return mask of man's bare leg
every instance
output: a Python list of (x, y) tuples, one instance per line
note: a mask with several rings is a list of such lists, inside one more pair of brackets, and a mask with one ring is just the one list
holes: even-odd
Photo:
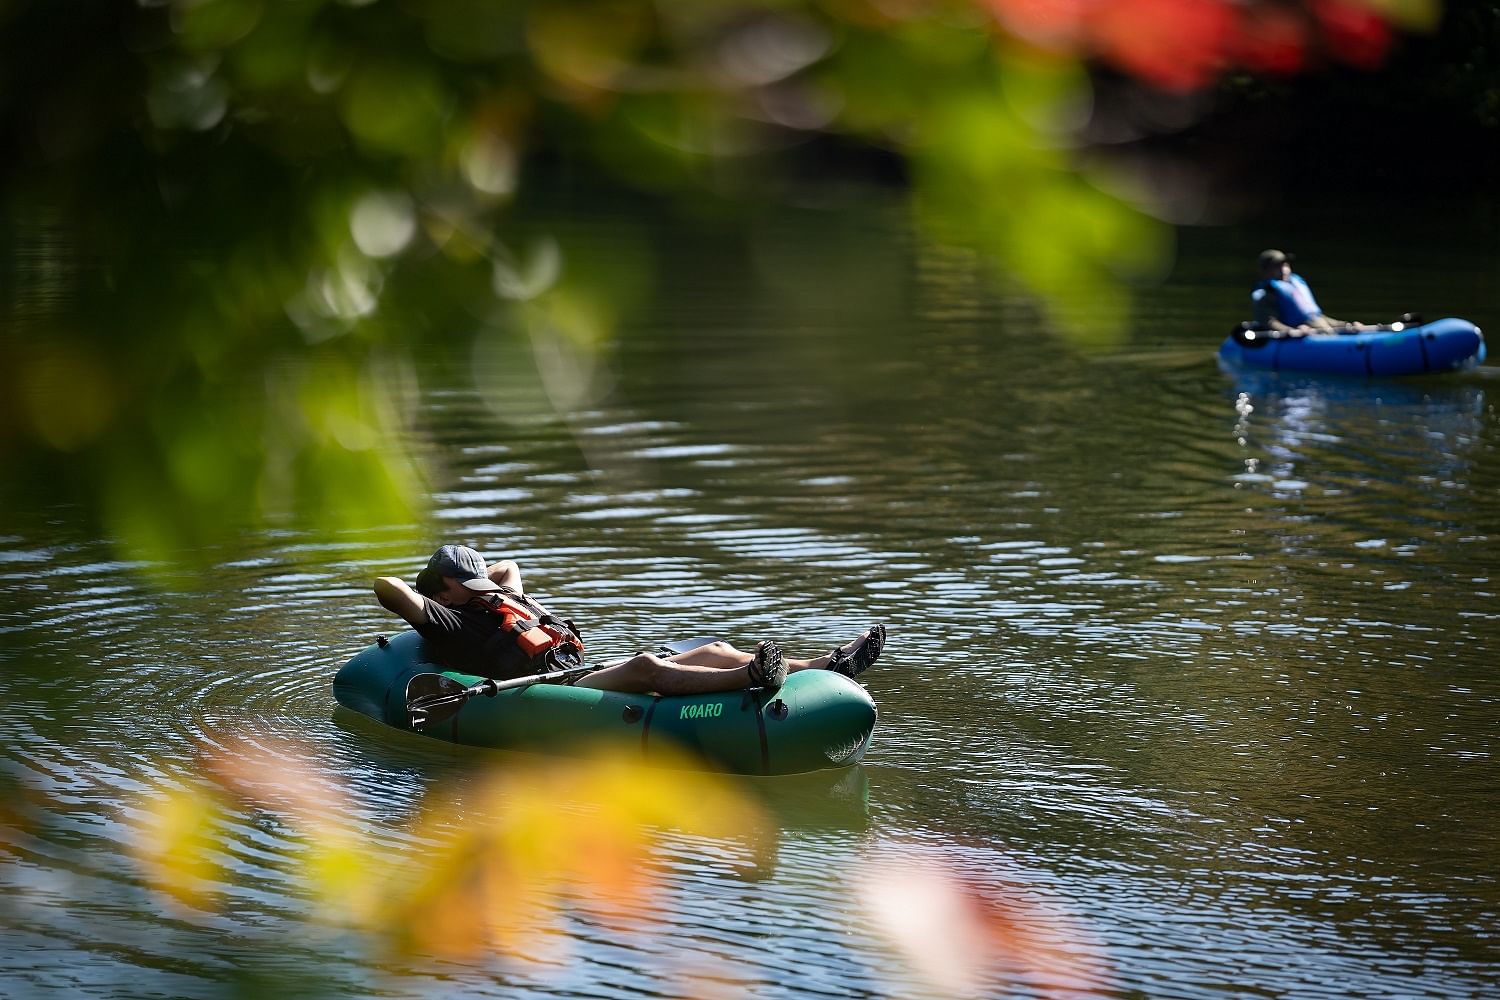
[[(663, 658), (650, 653), (639, 653), (622, 663), (600, 669), (585, 675), (574, 683), (578, 687), (637, 693), (656, 693), (667, 696), (725, 692), (759, 686), (779, 687), (785, 675), (784, 659), (775, 643), (761, 643), (755, 654), (743, 654), (724, 643), (713, 643), (711, 647), (728, 647), (716, 649), (705, 646), (688, 653), (710, 650), (701, 655), (710, 663), (695, 663)], [(776, 679), (764, 679), (769, 675)]]
[[(723, 669), (733, 669), (743, 667), (751, 661), (753, 654), (739, 650), (727, 642), (721, 640), (667, 657), (671, 662)], [(832, 655), (825, 654), (811, 659), (796, 659), (788, 657), (785, 662), (789, 673), (807, 669), (827, 669)], [(870, 640), (873, 629), (865, 632), (839, 647), (847, 654), (851, 654)]]

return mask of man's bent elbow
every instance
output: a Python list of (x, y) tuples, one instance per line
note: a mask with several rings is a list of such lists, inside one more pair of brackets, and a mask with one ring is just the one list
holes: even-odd
[(373, 589), (378, 601), (387, 608), (391, 608), (392, 602), (400, 597), (403, 588), (401, 583), (398, 579), (390, 577), (375, 578)]
[(507, 587), (518, 592), (522, 592), (522, 582), (518, 564), (512, 560), (500, 560), (488, 567), (486, 574), (489, 579), (499, 586)]

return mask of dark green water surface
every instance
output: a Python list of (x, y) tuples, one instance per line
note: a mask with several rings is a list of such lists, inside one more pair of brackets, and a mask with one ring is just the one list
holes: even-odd
[[(549, 415), (525, 372), (478, 354), (494, 407), (437, 371), (422, 371), (420, 447), (439, 472), (424, 544), (453, 538), (520, 561), (530, 588), (576, 617), (601, 653), (708, 630), (745, 644), (768, 636), (810, 656), (881, 620), (892, 645), (865, 680), (882, 713), (867, 761), (841, 780), (765, 787), (778, 828), (753, 865), (719, 863), (724, 845), (667, 841), (668, 891), (656, 931), (619, 933), (576, 913), (562, 917), (574, 945), (566, 961), (449, 965), (385, 960), (318, 928), (309, 903), (283, 873), (303, 845), (268, 818), (223, 832), (231, 905), (201, 924), (159, 905), (126, 859), (142, 794), (194, 781), (199, 751), (245, 735), (262, 747), (309, 746), (323, 779), (348, 793), (344, 824), (399, 852), (423, 850), (404, 825), (424, 788), (470, 779), (465, 761), (335, 715), (329, 680), (338, 663), (395, 624), (368, 594), (374, 575), (413, 575), (424, 557), (402, 527), (339, 538), (267, 531), (197, 587), (157, 592), (61, 509), (28, 512), (0, 542), (0, 574), (12, 598), (0, 627), (0, 757), (13, 807), (33, 810), (25, 833), (0, 824), (0, 992), (7, 996), (213, 996), (244, 977), (297, 972), (340, 996), (677, 996), (682, 967), (729, 968), (725, 996), (924, 997), (853, 896), (856, 873), (871, 858), (924, 859), (1022, 894), (1065, 927), (1083, 982), (1042, 984), (997, 969), (981, 992), (990, 996), (1479, 998), (1500, 992), (1500, 813), (1495, 756), (1500, 735), (1500, 425), (1494, 369), (1410, 383), (1229, 376), (1212, 352), (1246, 303), (1251, 262), (1263, 244), (1292, 244), (1330, 313), (1373, 321), (1411, 308), (1500, 328), (1500, 247), (1492, 217), (1478, 212), (1390, 228), (1343, 214), (1344, 241), (1310, 218), (1300, 228), (1185, 232), (1169, 282), (1147, 296), (1131, 342), (1085, 355), (1039, 329), (1026, 302), (991, 291), (971, 258), (920, 244), (893, 215), (769, 219), (748, 251), (697, 232), (660, 253), (658, 298), (604, 359), (605, 390), (563, 420)], [(582, 245), (611, 246), (615, 221), (580, 222)]]

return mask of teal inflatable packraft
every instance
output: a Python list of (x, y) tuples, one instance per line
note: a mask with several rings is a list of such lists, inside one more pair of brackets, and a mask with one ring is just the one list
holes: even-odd
[[(868, 748), (877, 715), (876, 706), (863, 685), (829, 670), (805, 670), (790, 674), (782, 687), (773, 691), (759, 688), (684, 697), (659, 697), (543, 683), (470, 698), (455, 715), (420, 731), (423, 735), (467, 746), (564, 754), (595, 748), (602, 742), (615, 743), (648, 759), (690, 752), (715, 769), (744, 774), (788, 774), (849, 766), (860, 761)], [(446, 670), (425, 659), (423, 639), (411, 630), (363, 649), (340, 668), (332, 684), (338, 704), (390, 726), (410, 730), (405, 698), (408, 681), (416, 674), (438, 672), (468, 687), (482, 678)]]

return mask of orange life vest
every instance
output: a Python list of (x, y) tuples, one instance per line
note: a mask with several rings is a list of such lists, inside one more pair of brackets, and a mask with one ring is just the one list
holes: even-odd
[(526, 659), (543, 670), (564, 669), (581, 665), (583, 661), (584, 643), (572, 621), (559, 618), (547, 612), (524, 595), (503, 587), (499, 592), (481, 595), (481, 601), (488, 610), (500, 618), (499, 637), (515, 646)]

